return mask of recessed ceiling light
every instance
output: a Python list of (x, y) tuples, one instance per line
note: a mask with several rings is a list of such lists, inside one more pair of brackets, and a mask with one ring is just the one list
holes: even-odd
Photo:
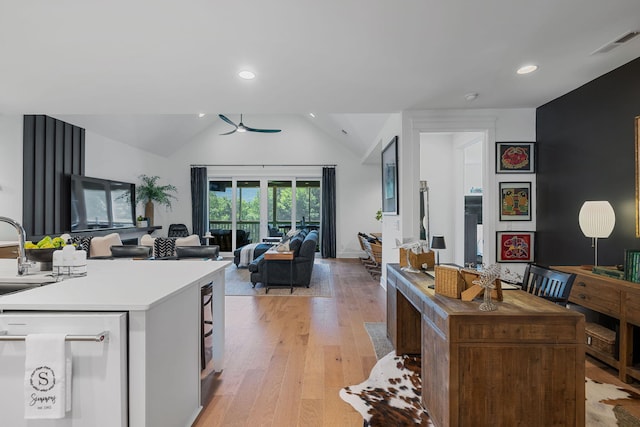
[(314, 113), (310, 112), (309, 115), (310, 117), (315, 118), (316, 116)]
[(467, 101), (471, 101), (475, 100), (478, 96), (478, 93), (468, 93), (464, 95), (464, 96)]
[(244, 79), (250, 80), (255, 78), (256, 77), (255, 73), (252, 72), (248, 70), (243, 70), (238, 73), (238, 76)]
[(199, 112), (198, 117), (201, 118), (205, 116), (205, 113), (200, 113)]
[(536, 71), (538, 67), (537, 66), (537, 65), (536, 65), (531, 64), (520, 67), (517, 71), (517, 74), (527, 74)]

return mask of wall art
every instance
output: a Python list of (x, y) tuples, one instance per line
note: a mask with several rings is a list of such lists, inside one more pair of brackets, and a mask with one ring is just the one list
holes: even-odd
[(498, 142), (496, 145), (496, 173), (535, 173), (535, 143), (531, 142)]
[(531, 203), (531, 182), (499, 182), (499, 189), (500, 211), (499, 221), (530, 221), (532, 208)]
[(497, 241), (496, 245), (497, 251), (497, 256), (496, 258), (498, 262), (514, 262), (529, 263), (534, 261), (534, 254), (535, 232), (529, 231), (497, 231)]

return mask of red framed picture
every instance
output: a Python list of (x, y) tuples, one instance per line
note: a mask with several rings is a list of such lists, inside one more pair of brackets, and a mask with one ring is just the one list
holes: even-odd
[(535, 173), (535, 144), (532, 142), (496, 142), (496, 173)]
[(529, 231), (497, 231), (497, 262), (515, 262), (528, 263), (534, 261), (535, 232)]

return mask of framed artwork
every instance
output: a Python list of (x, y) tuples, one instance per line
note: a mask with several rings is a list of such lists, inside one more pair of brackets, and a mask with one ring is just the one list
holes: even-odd
[(514, 262), (529, 263), (534, 261), (535, 232), (529, 231), (497, 231), (497, 242), (496, 246), (497, 250), (496, 262)]
[(498, 142), (496, 145), (496, 173), (535, 173), (535, 143), (531, 142)]
[(499, 182), (500, 214), (499, 221), (529, 221), (532, 219), (531, 214), (531, 182)]
[(636, 116), (634, 120), (635, 124), (635, 200), (636, 222), (636, 237), (640, 237), (640, 116)]
[(383, 214), (396, 215), (399, 213), (398, 184), (398, 138), (396, 135), (387, 146), (383, 149), (381, 159), (382, 157), (382, 210)]

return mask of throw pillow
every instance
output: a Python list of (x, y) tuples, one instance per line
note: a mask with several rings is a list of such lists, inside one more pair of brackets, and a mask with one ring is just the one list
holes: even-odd
[(93, 257), (111, 256), (111, 246), (122, 245), (122, 242), (118, 233), (112, 233), (105, 236), (96, 236), (91, 239), (90, 250), (90, 256)]
[(155, 238), (154, 245), (154, 257), (158, 258), (162, 258), (171, 257), (175, 256), (175, 238), (169, 238), (159, 237)]
[(297, 229), (291, 229), (288, 233), (287, 231), (286, 237), (287, 237), (291, 238), (295, 236), (303, 230)]
[(71, 243), (71, 244), (75, 244), (77, 250), (83, 250), (88, 254), (89, 254), (90, 244), (91, 246), (91, 241), (93, 236), (73, 236), (69, 239)]
[(290, 251), (294, 252), (294, 256), (298, 256), (301, 245), (303, 240), (299, 238), (293, 238), (289, 243), (289, 245)]
[(201, 244), (199, 236), (195, 234), (192, 234), (192, 235), (185, 237), (176, 238), (175, 242), (175, 246), (201, 246)]
[(140, 245), (153, 247), (154, 246), (155, 238), (148, 234), (144, 234), (140, 239)]

